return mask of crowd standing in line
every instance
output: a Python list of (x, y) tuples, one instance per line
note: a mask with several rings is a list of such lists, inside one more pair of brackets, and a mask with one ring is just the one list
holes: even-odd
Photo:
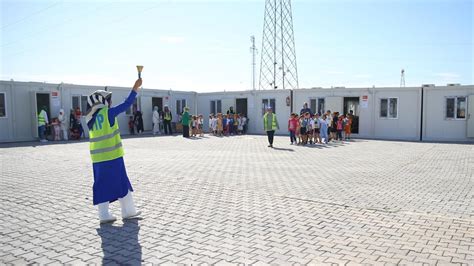
[(292, 113), (289, 118), (288, 123), (288, 129), (290, 137), (290, 145), (303, 145), (326, 144), (331, 141), (341, 141), (351, 139), (351, 130), (353, 118), (351, 114), (342, 115), (338, 112), (331, 113), (330, 109), (322, 115), (318, 113), (312, 114), (310, 109), (307, 107), (307, 103), (305, 103), (303, 109), (301, 109), (300, 114)]
[[(248, 120), (246, 116), (242, 114), (235, 114), (231, 106), (226, 114), (220, 113), (214, 114), (210, 114), (208, 120), (208, 133), (212, 135), (221, 137), (224, 136), (239, 135), (246, 134)], [(202, 114), (194, 115), (189, 115), (189, 108), (185, 107), (184, 111), (180, 117), (181, 122), (183, 129), (183, 137), (187, 138), (192, 137), (204, 137), (204, 117)]]

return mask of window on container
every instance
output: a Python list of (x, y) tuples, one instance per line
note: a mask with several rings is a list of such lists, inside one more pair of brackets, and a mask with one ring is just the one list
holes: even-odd
[(381, 99), (380, 104), (380, 117), (385, 118), (387, 118), (388, 114), (388, 99)]
[(315, 99), (310, 99), (310, 108), (312, 113), (315, 113), (317, 110), (317, 100)]
[(216, 114), (216, 101), (210, 101), (210, 114)]
[(83, 114), (84, 116), (87, 110), (87, 102), (88, 96), (81, 96), (81, 111)]
[(269, 104), (269, 100), (267, 99), (262, 99), (262, 115), (264, 115), (266, 111), (266, 107), (267, 108)]
[(176, 113), (177, 115), (181, 115), (182, 111), (181, 104), (181, 102), (182, 101), (178, 100), (176, 102)]
[(262, 114), (263, 116), (266, 112), (268, 107), (271, 107), (274, 114), (275, 112), (276, 114), (276, 100), (274, 99), (262, 99)]
[(457, 98), (456, 115), (458, 119), (465, 119), (466, 117), (466, 97), (459, 97)]
[(184, 111), (184, 108), (187, 107), (187, 104), (185, 99), (183, 99), (181, 100), (181, 104), (182, 110), (180, 111)]
[(389, 101), (389, 118), (397, 118), (398, 116), (398, 99), (396, 98), (390, 98)]
[(317, 111), (320, 115), (324, 114), (325, 110), (324, 112), (325, 108), (325, 99), (323, 98), (319, 98), (318, 101), (318, 109)]
[(6, 117), (6, 100), (5, 93), (0, 93), (0, 117)]
[(217, 100), (216, 103), (216, 109), (217, 113), (221, 113), (222, 111), (222, 105), (221, 100)]
[(446, 101), (446, 118), (450, 118), (454, 119), (455, 117), (455, 98), (447, 98)]
[(276, 100), (274, 99), (270, 99), (270, 106), (272, 107), (273, 113), (276, 113)]
[(72, 107), (75, 111), (78, 106), (80, 109), (80, 97), (78, 96), (73, 96), (72, 99)]

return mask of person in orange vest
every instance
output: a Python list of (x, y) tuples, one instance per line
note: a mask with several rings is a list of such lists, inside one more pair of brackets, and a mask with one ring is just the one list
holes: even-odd
[(99, 219), (101, 223), (115, 222), (116, 218), (109, 213), (109, 203), (118, 200), (121, 207), (122, 219), (129, 219), (138, 218), (141, 212), (136, 210), (132, 196), (133, 189), (127, 175), (123, 157), (124, 153), (121, 140), (117, 117), (120, 113), (124, 112), (133, 104), (143, 80), (139, 79), (135, 82), (132, 90), (126, 100), (122, 103), (114, 107), (111, 107), (112, 92), (101, 90), (96, 91), (88, 97), (88, 110), (86, 116), (87, 125), (89, 129), (90, 143), (90, 154), (92, 159), (94, 179), (93, 190), (93, 204), (98, 206), (98, 211)]

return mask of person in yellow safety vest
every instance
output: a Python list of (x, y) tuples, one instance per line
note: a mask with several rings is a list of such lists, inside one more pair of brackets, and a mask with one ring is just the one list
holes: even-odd
[(273, 147), (274, 133), (279, 127), (276, 115), (272, 111), (272, 107), (268, 105), (267, 110), (267, 111), (264, 115), (263, 119), (264, 123), (264, 130), (266, 131), (268, 138), (269, 143), (268, 147), (274, 148)]
[(172, 114), (167, 104), (166, 106), (165, 104), (164, 109), (163, 119), (164, 125), (164, 130), (166, 135), (171, 135), (172, 133), (171, 124), (172, 118)]
[(38, 114), (38, 130), (40, 142), (46, 142), (48, 141), (45, 136), (46, 126), (48, 123), (49, 125), (48, 116), (45, 110), (47, 109), (46, 106), (42, 106), (42, 107), (39, 113)]
[(109, 203), (118, 200), (120, 204), (123, 219), (132, 219), (137, 218), (142, 213), (136, 210), (132, 196), (133, 189), (127, 175), (123, 157), (124, 153), (121, 140), (117, 117), (121, 113), (126, 111), (133, 104), (143, 80), (138, 79), (135, 83), (131, 92), (125, 101), (119, 105), (111, 107), (112, 92), (101, 90), (96, 91), (88, 97), (88, 109), (86, 115), (86, 121), (89, 129), (90, 143), (90, 154), (92, 159), (94, 179), (93, 190), (93, 204), (98, 206), (98, 212), (100, 223), (106, 223), (116, 221), (115, 217), (109, 213)]

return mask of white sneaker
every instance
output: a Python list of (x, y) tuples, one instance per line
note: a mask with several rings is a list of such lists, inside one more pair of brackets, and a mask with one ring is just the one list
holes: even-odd
[(100, 223), (102, 224), (115, 222), (117, 220), (116, 217), (112, 216), (114, 215), (108, 215), (110, 216), (100, 219)]
[(137, 219), (141, 213), (141, 211), (138, 211), (134, 214), (127, 215), (121, 218), (124, 220)]

